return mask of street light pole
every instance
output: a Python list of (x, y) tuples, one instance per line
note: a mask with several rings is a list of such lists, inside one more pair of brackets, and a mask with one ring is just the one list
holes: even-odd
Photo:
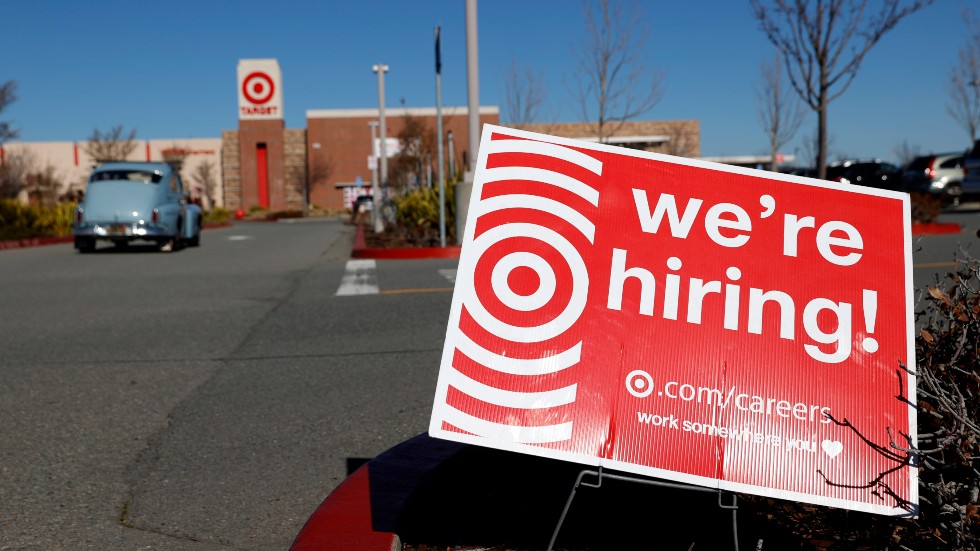
[(384, 64), (376, 64), (371, 68), (378, 76), (379, 113), (380, 133), (380, 180), (379, 184), (373, 191), (374, 204), (373, 209), (376, 213), (374, 217), (374, 228), (376, 233), (382, 233), (384, 230), (384, 221), (380, 211), (382, 206), (382, 188), (386, 193), (388, 175), (387, 168), (386, 133), (385, 105), (384, 84), (384, 75), (390, 68)]
[(469, 137), (466, 172), (463, 181), (457, 182), (455, 190), (456, 216), (456, 232), (457, 242), (462, 243), (465, 236), (470, 198), (472, 193), (473, 183), (480, 137), (479, 112), (479, 102), (477, 36), (477, 0), (466, 0), (465, 8), (467, 71), (468, 108), (468, 133)]
[(456, 179), (456, 171), (454, 151), (454, 138), (453, 131), (449, 130), (447, 134), (448, 155), (448, 159), (449, 179)]
[[(371, 188), (372, 197), (376, 198), (375, 191), (379, 186), (378, 177), (378, 156), (376, 153), (378, 121), (369, 121), (368, 125), (371, 129), (371, 139), (370, 156), (372, 161), (371, 166), (372, 177)], [(377, 214), (377, 209), (372, 208), (372, 225), (374, 225)]]

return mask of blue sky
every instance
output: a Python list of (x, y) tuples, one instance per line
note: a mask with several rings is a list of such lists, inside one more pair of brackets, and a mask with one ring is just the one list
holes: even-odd
[[(379, 62), (391, 66), (386, 79), (386, 106), (434, 107), (433, 28), (440, 24), (443, 35), (442, 104), (466, 106), (465, 0), (272, 2), (238, 1), (99, 2), (11, 0), (3, 4), (0, 28), (5, 51), (0, 62), (0, 82), (17, 81), (19, 98), (0, 115), (20, 131), (22, 141), (67, 141), (87, 139), (94, 129), (107, 130), (117, 125), (136, 130), (138, 139), (218, 138), (222, 130), (237, 128), (236, 64), (242, 58), (277, 58), (282, 70), (286, 127), (304, 128), (307, 109), (372, 108), (378, 105), (377, 80), (370, 67)], [(703, 156), (764, 154), (767, 140), (758, 121), (756, 93), (760, 62), (773, 59), (776, 52), (758, 28), (747, 0), (642, 1), (641, 5), (651, 32), (646, 51), (648, 66), (662, 74), (663, 96), (643, 120), (699, 119)], [(896, 148), (904, 142), (926, 153), (966, 149), (969, 141), (965, 131), (946, 113), (947, 94), (943, 85), (967, 36), (963, 10), (980, 11), (974, 0), (941, 0), (905, 19), (869, 53), (854, 84), (830, 106), (831, 159), (844, 155), (896, 160)], [(578, 2), (571, 0), (478, 0), (480, 104), (503, 106), (503, 78), (513, 61), (543, 74), (547, 93), (546, 117), (553, 121), (580, 121), (577, 104), (565, 83), (573, 82), (576, 65), (572, 47), (585, 30)], [(804, 156), (802, 141), (814, 133), (816, 117), (809, 111), (804, 126), (784, 152)]]

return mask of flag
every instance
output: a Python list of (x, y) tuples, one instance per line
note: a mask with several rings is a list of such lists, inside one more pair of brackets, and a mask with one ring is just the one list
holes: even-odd
[(435, 67), (437, 75), (441, 74), (441, 56), (440, 37), (441, 33), (440, 30), (440, 26), (435, 26)]

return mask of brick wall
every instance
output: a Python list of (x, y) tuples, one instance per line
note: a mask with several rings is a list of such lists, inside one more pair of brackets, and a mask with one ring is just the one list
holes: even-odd
[(240, 164), (241, 159), (240, 154), (238, 130), (227, 130), (222, 132), (221, 162), (223, 179), (222, 183), (223, 205), (232, 212), (242, 207), (242, 188)]
[[(354, 184), (359, 176), (366, 187), (372, 182), (372, 172), (367, 162), (372, 146), (370, 121), (378, 120), (377, 110), (358, 110), (314, 111), (307, 114), (307, 147), (308, 169), (312, 179), (329, 167), (328, 175), (311, 184), (311, 202), (328, 210), (345, 209), (343, 188), (338, 186)], [(466, 108), (448, 107), (443, 110), (443, 133), (453, 132), (455, 163), (458, 172), (465, 169), (463, 161), (469, 153), (468, 134), (468, 112)], [(386, 133), (389, 138), (397, 138), (398, 134), (404, 127), (404, 114), (408, 114), (422, 120), (429, 130), (435, 133), (437, 121), (433, 109), (386, 109)], [(485, 109), (479, 118), (482, 124), (500, 124), (497, 109)], [(448, 145), (444, 143), (444, 160), (448, 168), (449, 162)]]
[(287, 129), (284, 133), (284, 164), (286, 187), (286, 193), (285, 200), (288, 210), (302, 210), (303, 206), (306, 182), (307, 169), (306, 156), (306, 129)]

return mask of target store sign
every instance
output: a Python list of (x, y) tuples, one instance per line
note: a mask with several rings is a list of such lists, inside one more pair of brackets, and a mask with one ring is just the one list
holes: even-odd
[(911, 449), (916, 441), (914, 377), (903, 366), (914, 367), (909, 198), (904, 194), (691, 160), (484, 125), (481, 145), (429, 430), (434, 437), (575, 462), (701, 486), (889, 515), (904, 515), (917, 510), (917, 478)]
[(281, 72), (278, 63), (275, 59), (244, 59), (239, 61), (237, 70), (238, 76), (239, 120), (253, 119), (283, 119), (282, 84)]

